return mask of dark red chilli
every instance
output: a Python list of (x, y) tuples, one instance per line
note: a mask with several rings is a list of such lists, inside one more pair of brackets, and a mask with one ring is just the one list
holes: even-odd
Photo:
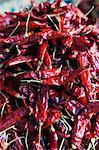
[(38, 4), (35, 0), (31, 0), (31, 6), (20, 12), (7, 12), (0, 16), (0, 143), (1, 149), (17, 149), (22, 150), (26, 149), (33, 150), (60, 150), (75, 149), (79, 150), (92, 149), (98, 149), (98, 142), (97, 138), (99, 134), (99, 119), (98, 115), (99, 109), (99, 56), (99, 35), (97, 19), (89, 18), (89, 14), (94, 10), (94, 6), (85, 14), (77, 7), (70, 3), (68, 4), (62, 0), (56, 0), (53, 2), (42, 2)]
[(27, 108), (20, 108), (15, 111), (10, 113), (9, 115), (2, 119), (0, 119), (0, 131), (4, 130), (8, 128), (13, 125), (14, 125), (23, 118), (27, 115), (28, 115), (29, 111), (29, 109)]

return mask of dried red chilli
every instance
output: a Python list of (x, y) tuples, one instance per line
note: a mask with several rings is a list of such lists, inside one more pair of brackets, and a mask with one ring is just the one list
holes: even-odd
[(44, 79), (48, 78), (59, 75), (61, 72), (61, 70), (62, 66), (59, 67), (61, 68), (55, 68), (43, 70), (39, 70), (38, 73), (39, 78)]
[[(41, 27), (46, 27), (46, 24), (45, 24), (35, 21), (32, 22), (30, 21), (29, 20), (28, 27), (30, 31), (40, 27), (43, 28)], [(25, 27), (26, 26), (26, 22), (20, 22), (20, 27)], [(14, 26), (16, 26), (15, 24)]]
[(28, 83), (35, 82), (40, 83), (46, 85), (56, 85), (57, 86), (64, 85), (68, 82), (71, 81), (77, 77), (83, 72), (87, 69), (81, 68), (78, 69), (74, 71), (74, 72), (69, 75), (69, 74), (68, 70), (66, 73), (66, 71), (64, 72), (63, 70), (63, 72), (58, 75), (60, 76), (56, 76), (52, 77), (54, 76), (47, 78), (49, 79), (39, 80), (31, 80), (33, 79), (29, 80), (22, 80), (22, 82), (27, 82)]
[(46, 50), (44, 58), (44, 62), (49, 69), (52, 69), (52, 62), (49, 54)]
[(48, 111), (47, 113), (48, 105), (48, 92), (46, 87), (46, 89), (42, 87), (41, 92), (41, 94), (37, 95), (36, 98), (37, 98), (36, 101), (34, 113), (36, 114), (34, 114), (36, 121), (37, 122), (41, 121), (43, 124), (46, 120), (47, 116)]
[(79, 114), (80, 112), (81, 111), (85, 109), (83, 105), (78, 102), (77, 102), (74, 100), (67, 100), (65, 105), (66, 109), (67, 109), (75, 115)]
[[(87, 18), (78, 8), (71, 4), (67, 4), (61, 0), (57, 0), (52, 3), (44, 2), (38, 4), (33, 0), (31, 0), (32, 8), (28, 11), (24, 11), (16, 13), (8, 12), (3, 15), (0, 15), (0, 88), (0, 139), (1, 147), (4, 148), (4, 143), (2, 143), (2, 137), (1, 133), (5, 134), (9, 133), (11, 135), (9, 138), (10, 144), (8, 149), (13, 149), (13, 146), (18, 149), (66, 149), (87, 149), (91, 144), (92, 139), (94, 138), (96, 142), (94, 146), (97, 150), (97, 142), (99, 121), (98, 117), (99, 103), (98, 105), (99, 95), (98, 93), (99, 89), (99, 81), (98, 77), (99, 67), (99, 63), (98, 59), (99, 55), (99, 39), (98, 35), (99, 33), (94, 20)], [(16, 137), (18, 142), (11, 143), (10, 139), (14, 142)], [(17, 146), (19, 141), (21, 145)], [(24, 139), (20, 139), (25, 135)], [(13, 128), (14, 125), (17, 129)], [(85, 145), (85, 140), (87, 141)]]
[(86, 120), (85, 116), (86, 118), (85, 113), (83, 115), (83, 112), (80, 116), (79, 114), (75, 120), (74, 125), (72, 132), (72, 139), (71, 140), (72, 148), (74, 149), (78, 148), (76, 149), (81, 149), (81, 145), (83, 137), (85, 132), (86, 124)]
[(48, 116), (44, 125), (44, 128), (46, 128), (51, 125), (55, 123), (59, 118), (62, 114), (61, 112), (55, 109), (54, 111), (53, 107), (51, 110), (51, 107), (48, 111)]
[(33, 57), (31, 56), (23, 57), (25, 56), (19, 56), (15, 58), (14, 58), (7, 63), (7, 66), (11, 66), (22, 63), (26, 63), (32, 61)]
[(29, 110), (30, 109), (26, 108), (22, 107), (24, 108), (18, 108), (16, 111), (12, 112), (10, 113), (12, 114), (10, 114), (6, 117), (2, 119), (0, 119), (0, 131), (2, 131), (6, 129), (15, 124), (16, 124), (16, 122), (21, 120), (21, 119), (27, 115), (28, 115), (29, 111)]
[(37, 72), (41, 66), (42, 65), (45, 54), (46, 50), (47, 52), (47, 47), (48, 45), (46, 41), (45, 40), (39, 48), (38, 57), (39, 61), (38, 59), (38, 65)]
[(18, 98), (25, 98), (23, 97), (13, 89), (10, 87), (6, 86), (2, 86), (1, 89), (2, 90), (11, 95)]

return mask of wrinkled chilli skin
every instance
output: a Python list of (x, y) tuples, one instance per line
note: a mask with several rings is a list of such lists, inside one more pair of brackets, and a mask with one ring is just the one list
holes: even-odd
[(31, 0), (31, 8), (21, 12), (7, 12), (3, 15), (0, 15), (0, 149), (8, 149), (9, 150), (14, 149), (22, 150), (26, 149), (33, 150), (50, 150), (75, 149), (79, 150), (92, 149), (97, 149), (99, 130), (99, 113), (98, 115), (99, 107), (99, 82), (98, 78), (99, 66), (99, 39), (98, 34), (99, 32), (97, 28), (96, 20), (88, 17), (87, 15), (91, 12), (93, 8), (85, 15), (81, 11), (81, 10), (72, 4), (67, 4), (61, 0), (56, 0), (53, 2), (42, 2), (38, 4), (33, 0)]

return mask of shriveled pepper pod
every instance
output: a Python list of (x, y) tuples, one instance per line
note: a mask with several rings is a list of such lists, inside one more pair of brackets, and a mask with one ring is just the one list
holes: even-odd
[(1, 149), (17, 149), (21, 150), (25, 149), (34, 150), (47, 150), (75, 149), (79, 150), (92, 149), (97, 149), (98, 145), (98, 129), (99, 123), (98, 119), (99, 101), (99, 81), (98, 77), (99, 67), (99, 63), (98, 59), (99, 55), (99, 32), (97, 28), (97, 19), (88, 18), (89, 14), (94, 9), (94, 5), (85, 15), (77, 7), (72, 4), (68, 4), (61, 0), (56, 0), (53, 2), (42, 2), (38, 4), (33, 0), (31, 0), (31, 7), (21, 12), (7, 12), (3, 15), (0, 15), (0, 137)]

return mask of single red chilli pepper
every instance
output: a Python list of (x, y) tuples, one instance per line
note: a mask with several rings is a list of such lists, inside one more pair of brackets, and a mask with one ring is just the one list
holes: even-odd
[(23, 99), (24, 97), (20, 95), (20, 94), (10, 87), (6, 86), (2, 86), (1, 89), (2, 90), (11, 95), (17, 98), (19, 98)]
[(78, 95), (77, 99), (82, 105), (86, 106), (87, 102), (88, 104), (88, 99), (87, 99), (85, 91), (83, 87), (80, 88), (80, 93)]
[(86, 94), (84, 88), (82, 86), (81, 88), (76, 85), (74, 85), (72, 93), (73, 97), (77, 97), (78, 103), (79, 101), (82, 105), (86, 106), (87, 102), (88, 104), (88, 99), (86, 98)]
[(95, 44), (94, 42), (92, 46), (88, 52), (88, 56), (89, 60), (92, 65), (92, 66), (94, 69), (94, 70), (98, 71), (99, 70), (98, 63), (98, 51), (96, 43)]
[(56, 122), (62, 114), (60, 111), (56, 110), (54, 110), (54, 111), (50, 109), (48, 112), (48, 116), (44, 125), (43, 128), (48, 128), (48, 127)]
[[(41, 23), (37, 21), (32, 21), (34, 22), (30, 21), (29, 20), (28, 25), (29, 30), (32, 30), (40, 27), (43, 28), (41, 27), (46, 27), (46, 24), (45, 23)], [(23, 27), (27, 26), (26, 25), (26, 22), (20, 22), (20, 26)], [(15, 24), (15, 26), (16, 26), (16, 25)]]
[[(91, 75), (90, 70), (87, 70), (81, 74), (81, 78), (83, 86), (86, 87), (87, 91), (86, 90), (86, 94), (89, 100), (89, 97), (91, 100), (91, 96), (90, 95), (92, 90), (91, 81)], [(84, 67), (88, 65), (88, 59), (86, 55), (87, 54), (83, 55), (83, 56), (78, 54), (77, 59), (81, 67)]]
[(41, 66), (42, 65), (45, 54), (45, 53), (47, 49), (48, 43), (45, 41), (43, 41), (42, 45), (39, 47), (38, 52), (38, 56), (39, 62), (38, 60), (38, 65), (37, 72)]
[[(37, 123), (40, 119), (42, 123), (44, 123), (47, 117), (47, 106), (48, 108), (47, 104), (42, 104), (44, 103), (40, 100), (38, 100), (37, 102), (36, 100), (35, 113), (35, 118)], [(46, 106), (45, 107), (45, 105), (46, 105)]]
[(31, 56), (25, 56), (27, 57), (23, 56), (20, 55), (20, 56), (14, 58), (7, 63), (7, 66), (11, 66), (16, 65), (21, 63), (25, 63), (29, 62), (33, 60), (33, 57)]
[(64, 20), (65, 20), (63, 16), (62, 15), (59, 23), (59, 29), (61, 32), (65, 32), (63, 31), (64, 29)]
[(86, 94), (89, 100), (91, 97), (92, 88), (91, 83), (91, 74), (89, 70), (86, 70), (82, 75), (81, 73), (81, 77), (82, 83), (86, 89)]
[(39, 53), (38, 51), (39, 55), (38, 56), (41, 61), (43, 61), (45, 53), (47, 49), (48, 44), (45, 40), (39, 48)]
[(6, 129), (15, 124), (16, 124), (16, 122), (21, 120), (23, 118), (29, 113), (29, 109), (27, 108), (21, 107), (23, 108), (18, 108), (18, 109), (12, 112), (4, 118), (0, 119), (0, 131), (2, 131)]
[(70, 134), (61, 133), (60, 131), (56, 131), (57, 135), (62, 138), (69, 138), (70, 136)]
[(90, 118), (87, 114), (86, 119), (86, 126), (84, 136), (85, 139), (90, 141), (91, 137), (90, 138), (91, 132), (91, 127), (92, 129), (91, 124)]
[[(91, 87), (91, 80), (90, 79), (91, 78), (90, 70), (87, 70), (84, 72), (84, 78), (86, 78), (87, 82), (89, 82), (87, 83), (88, 84), (87, 89), (88, 89), (89, 93), (92, 91), (92, 87)], [(86, 83), (85, 80), (82, 81), (83, 86), (85, 84), (85, 86), (87, 85), (85, 83)], [(83, 76), (83, 75), (82, 75)], [(81, 78), (82, 78), (82, 77)], [(88, 83), (89, 83), (89, 84)]]
[(81, 146), (82, 140), (84, 136), (86, 125), (86, 116), (84, 111), (83, 113), (80, 114), (82, 115), (79, 115), (75, 118), (74, 125), (72, 132), (72, 136), (71, 141), (72, 148), (75, 148), (79, 150), (81, 149)]
[(98, 52), (95, 52), (95, 54), (91, 52), (90, 51), (88, 56), (91, 63), (94, 69), (98, 72), (99, 69), (98, 64)]
[(77, 115), (80, 111), (85, 109), (85, 107), (80, 103), (75, 100), (69, 100), (71, 99), (67, 100), (66, 101), (65, 105), (66, 109), (67, 109), (72, 113), (75, 115)]
[(37, 122), (41, 121), (43, 124), (46, 120), (47, 116), (48, 102), (48, 93), (47, 89), (43, 88), (41, 90), (41, 95), (38, 95), (36, 100), (35, 109), (35, 116), (34, 114), (36, 121)]
[(49, 69), (52, 69), (52, 61), (48, 52), (46, 50), (44, 57), (44, 62)]
[(51, 77), (59, 75), (61, 72), (61, 70), (62, 66), (59, 67), (61, 68), (55, 68), (43, 70), (39, 70), (38, 73), (39, 77), (42, 79), (50, 78)]
[(50, 150), (58, 150), (58, 136), (53, 126), (51, 124), (50, 137)]

